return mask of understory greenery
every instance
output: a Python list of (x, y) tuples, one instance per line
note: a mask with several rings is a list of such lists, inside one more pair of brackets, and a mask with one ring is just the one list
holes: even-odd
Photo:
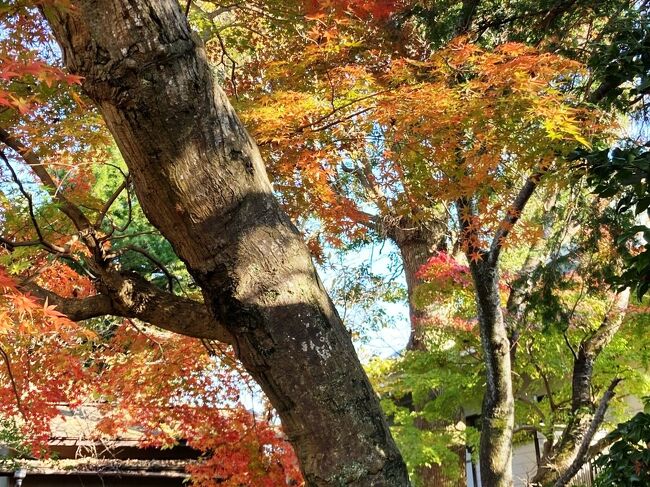
[(650, 484), (650, 415), (646, 412), (639, 412), (630, 420), (617, 426), (607, 437), (613, 441), (607, 453), (597, 459), (595, 463), (599, 470), (595, 485), (605, 487), (610, 486), (633, 487), (645, 486)]

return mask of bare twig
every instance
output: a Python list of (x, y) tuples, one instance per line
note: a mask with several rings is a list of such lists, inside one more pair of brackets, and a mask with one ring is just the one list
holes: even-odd
[[(390, 89), (387, 89), (376, 92), (351, 100), (350, 101), (332, 109), (329, 113), (320, 117), (314, 121), (303, 125), (295, 129), (295, 133), (299, 133), (309, 128), (316, 126), (329, 118), (338, 112), (358, 103), (363, 101), (391, 91)], [(369, 107), (358, 112), (352, 115), (356, 115), (367, 111), (375, 107)], [(314, 131), (322, 130), (332, 125), (329, 124), (317, 129), (311, 129)], [(338, 123), (352, 117), (344, 117), (335, 123)]]
[(236, 71), (237, 63), (234, 58), (230, 55), (222, 38), (218, 31), (214, 34), (219, 43), (221, 51), (221, 56), (220, 63), (225, 67), (227, 67), (225, 60), (226, 58), (231, 64), (230, 69), (231, 67), (230, 81), (233, 91), (234, 96), (238, 99), (238, 92), (236, 82)]
[(34, 172), (44, 186), (52, 192), (52, 196), (60, 205), (61, 210), (73, 223), (79, 231), (91, 228), (91, 223), (81, 210), (64, 196), (57, 188), (56, 184), (39, 158), (19, 141), (5, 130), (0, 127), (0, 141), (9, 147), (18, 154)]
[(115, 202), (122, 192), (128, 186), (129, 182), (129, 175), (127, 174), (124, 180), (102, 207), (94, 225), (96, 229), (99, 228), (111, 206)]
[(173, 292), (173, 284), (174, 280), (178, 280), (166, 267), (161, 261), (145, 249), (134, 245), (129, 244), (123, 247), (117, 252), (111, 255), (110, 257), (115, 257), (124, 253), (129, 250), (138, 253), (142, 255), (159, 268), (159, 269), (166, 277), (168, 281), (168, 287), (170, 292)]

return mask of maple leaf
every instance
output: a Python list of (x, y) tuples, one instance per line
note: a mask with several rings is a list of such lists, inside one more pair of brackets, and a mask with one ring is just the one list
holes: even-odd
[(17, 290), (15, 280), (8, 275), (1, 267), (0, 270), (0, 289), (13, 291)]
[(480, 262), (483, 258), (483, 256), (481, 252), (476, 250), (469, 254), (470, 261), (475, 263)]
[(12, 95), (10, 98), (12, 104), (22, 115), (27, 114), (31, 110), (32, 104), (30, 101), (22, 97), (16, 97)]

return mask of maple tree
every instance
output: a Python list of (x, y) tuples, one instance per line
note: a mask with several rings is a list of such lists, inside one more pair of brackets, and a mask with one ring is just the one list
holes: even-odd
[[(142, 321), (204, 340), (217, 339), (233, 347), (235, 354), (266, 392), (281, 416), (283, 427), (295, 447), (308, 483), (319, 484), (388, 478), (397, 484), (407, 483), (406, 472), (348, 336), (316, 276), (298, 233), (276, 207), (258, 153), (220, 90), (211, 81), (210, 69), (201, 51), (191, 42), (185, 59), (199, 68), (202, 86), (210, 93), (205, 99), (191, 95), (195, 108), (168, 107), (171, 113), (218, 113), (221, 121), (205, 119), (206, 128), (221, 127), (225, 132), (202, 139), (209, 145), (195, 153), (210, 156), (179, 179), (166, 171), (156, 172), (150, 164), (137, 168), (142, 158), (126, 151), (128, 136), (116, 130), (111, 110), (74, 52), (80, 38), (89, 34), (80, 18), (85, 6), (54, 2), (41, 5), (62, 46), (68, 67), (83, 77), (83, 90), (98, 104), (121, 149), (130, 171), (103, 201), (89, 194), (93, 165), (110, 160), (107, 132), (89, 102), (74, 91), (60, 90), (48, 98), (33, 97), (28, 108), (4, 112), (1, 141), (12, 152), (3, 160), (18, 191), (7, 196), (8, 219), (3, 229), (3, 244), (18, 277), (17, 288), (41, 297), (75, 321), (111, 314)], [(124, 397), (121, 406), (151, 408), (150, 413), (138, 415), (159, 426), (162, 416), (182, 433), (199, 435), (197, 446), (233, 459), (219, 470), (216, 459), (193, 471), (198, 481), (212, 481), (216, 475), (229, 475), (228, 482), (277, 484), (297, 479), (293, 454), (273, 427), (251, 427), (250, 414), (234, 410), (223, 418), (215, 408), (161, 407), (160, 398), (174, 393), (177, 380), (200, 386), (182, 373), (171, 383), (160, 382), (147, 401), (136, 400), (130, 387), (143, 387), (139, 376), (117, 389)], [(205, 305), (195, 291), (189, 298), (175, 294), (180, 289), (159, 258), (135, 244), (118, 242), (132, 237), (128, 231), (135, 202), (134, 186), (145, 214), (167, 237), (191, 274), (190, 284), (202, 288)], [(90, 275), (94, 289), (90, 296), (66, 295), (31, 277), (32, 266), (19, 267), (21, 257), (33, 264), (35, 256), (64, 260), (78, 275)], [(155, 19), (169, 15), (169, 36), (185, 39), (189, 30), (179, 6), (172, 2), (161, 2)], [(39, 12), (17, 3), (5, 13), (4, 22), (28, 27), (33, 21), (43, 25)], [(164, 133), (179, 135), (178, 122), (164, 116), (153, 133), (159, 138), (152, 161), (161, 162), (161, 140), (171, 141)], [(132, 254), (139, 254), (156, 267), (150, 280), (125, 266), (133, 263)], [(166, 87), (175, 75), (179, 83), (189, 71), (177, 68), (173, 55), (169, 60), (169, 72), (158, 80)], [(196, 198), (195, 189), (207, 187), (205, 175), (215, 176), (213, 197)], [(181, 145), (172, 142), (170, 156), (176, 171), (181, 170), (180, 160), (193, 161), (173, 155)], [(32, 39), (20, 29), (15, 29), (16, 38), (28, 52)], [(161, 199), (144, 197), (153, 178), (162, 177), (154, 184)], [(191, 195), (181, 189), (190, 174), (198, 179)], [(125, 226), (120, 225), (113, 212), (115, 205), (126, 209)], [(290, 252), (288, 261), (281, 253), (264, 255), (271, 244)], [(174, 355), (170, 351), (169, 378), (188, 362), (172, 364)], [(156, 357), (156, 345), (148, 345), (139, 360)], [(201, 368), (206, 364), (192, 353), (181, 356)], [(114, 358), (107, 357), (120, 374), (128, 373)], [(158, 285), (161, 273), (169, 278), (165, 289)], [(25, 79), (10, 78), (9, 83), (25, 84)], [(153, 16), (150, 4), (142, 5), (143, 11)], [(179, 342), (179, 350), (189, 351), (187, 342)], [(224, 425), (224, 439), (219, 439), (219, 424)], [(261, 220), (249, 218), (255, 207)], [(64, 34), (73, 22), (75, 35)], [(180, 125), (199, 131), (194, 122)], [(324, 451), (332, 461), (320, 463)], [(233, 147), (223, 146), (225, 133)], [(222, 239), (228, 234), (234, 240), (228, 245)], [(40, 48), (52, 40), (47, 39), (37, 41)], [(140, 128), (150, 130), (152, 118)], [(200, 140), (182, 135), (183, 142)], [(228, 230), (216, 230), (219, 220)], [(240, 175), (222, 179), (234, 170)], [(14, 164), (23, 164), (23, 169), (13, 171)], [(263, 284), (264, 290), (246, 288)], [(256, 239), (249, 232), (262, 232)], [(216, 206), (207, 211), (207, 201)], [(159, 357), (162, 368), (168, 360)]]
[[(289, 43), (274, 62), (252, 63), (252, 79), (261, 80), (258, 98), (240, 101), (245, 117), (257, 127), (256, 135), (262, 143), (284, 202), (294, 218), (318, 216), (329, 242), (340, 246), (342, 234), (352, 241), (375, 236), (394, 240), (402, 253), (410, 297), (418, 283), (417, 271), (432, 250), (456, 242), (467, 252), (479, 297), (484, 298), (482, 313), (494, 322), (484, 328), (495, 333), (487, 351), (507, 349), (508, 332), (496, 297), (498, 257), (533, 192), (542, 181), (554, 187), (578, 145), (590, 150), (592, 134), (600, 137), (607, 124), (589, 124), (590, 111), (575, 109), (598, 77), (588, 78), (577, 63), (543, 54), (514, 43), (499, 45), (481, 59), (481, 48), (463, 42), (433, 53), (402, 23), (399, 35), (388, 25), (377, 26), (354, 19), (364, 15), (338, 4), (321, 4), (321, 10), (311, 14), (315, 22), (297, 41), (301, 48)], [(489, 432), (489, 423), (514, 418), (507, 353), (493, 358), (489, 352), (485, 357), (494, 361), (489, 368), (503, 380), (492, 393), (492, 409), (505, 411), (503, 419), (484, 414), (483, 474), (491, 485), (497, 477), (507, 485), (508, 477), (489, 470), (495, 456), (506, 456), (511, 447), (508, 427)], [(550, 35), (551, 43), (586, 61), (607, 30), (590, 16), (584, 23), (598, 32), (585, 38), (581, 55)], [(568, 11), (559, 4), (531, 15), (514, 16), (514, 21), (539, 15), (547, 28)], [(603, 83), (587, 97), (590, 103), (599, 102), (617, 90), (622, 81), (599, 80)], [(426, 322), (432, 312), (418, 312), (411, 299), (413, 324)], [(523, 168), (531, 172), (518, 194), (511, 193)], [(607, 8), (597, 13), (606, 24), (621, 20)], [(455, 215), (461, 231), (448, 237), (447, 222)], [(537, 231), (518, 225), (523, 234), (534, 239)], [(459, 31), (470, 32), (473, 11)], [(524, 32), (519, 24), (508, 36), (520, 37)], [(411, 347), (417, 348), (417, 332), (412, 335)], [(497, 440), (503, 434), (503, 446), (498, 453)], [(507, 469), (508, 461), (501, 459), (499, 468)], [(474, 113), (471, 102), (475, 93), (477, 102)], [(512, 64), (504, 60), (511, 49)], [(484, 25), (479, 28), (479, 36), (485, 35)], [(537, 58), (535, 67), (525, 65)], [(516, 168), (509, 177), (508, 167)], [(494, 94), (496, 107), (489, 100)]]
[[(142, 328), (131, 322), (111, 325), (114, 329), (106, 338), (107, 331), (81, 326), (69, 320), (51, 306), (21, 292), (12, 278), (2, 273), (4, 324), (0, 352), (3, 358), (3, 389), (2, 415), (18, 427), (18, 442), (12, 447), (26, 450), (25, 454), (38, 457), (47, 456), (51, 420), (60, 414), (58, 406), (62, 404), (75, 408), (85, 404), (95, 405), (103, 415), (93, 435), (112, 438), (132, 427), (137, 427), (144, 434), (140, 441), (143, 446), (169, 446), (187, 438), (187, 445), (205, 453), (199, 462), (188, 464), (194, 485), (212, 485), (215, 479), (226, 485), (277, 485), (290, 481), (298, 482), (301, 478), (292, 450), (281, 433), (266, 420), (256, 418), (238, 401), (246, 375), (232, 366), (232, 352), (223, 351), (219, 356), (210, 355), (199, 341)], [(65, 294), (63, 286), (56, 286), (58, 293)], [(57, 269), (57, 280), (61, 280), (61, 269)]]
[[(509, 349), (513, 368), (513, 391), (515, 418), (514, 441), (520, 441), (536, 430), (546, 437), (538, 472), (531, 480), (537, 485), (555, 485), (561, 477), (567, 482), (589, 458), (596, 456), (609, 443), (600, 441), (590, 447), (595, 432), (603, 425), (606, 410), (610, 420), (628, 414), (625, 398), (631, 394), (641, 398), (648, 393), (644, 336), (648, 314), (645, 306), (629, 302), (629, 292), (617, 293), (607, 287), (607, 277), (615, 274), (623, 261), (610, 234), (629, 226), (629, 220), (621, 220), (611, 207), (583, 204), (594, 199), (579, 185), (568, 194), (548, 202), (533, 201), (533, 218), (539, 219), (545, 228), (544, 237), (527, 247), (505, 250), (505, 271), (500, 278), (499, 293), (508, 326), (518, 332)], [(420, 272), (425, 283), (417, 289), (417, 299), (421, 306), (435, 304), (439, 312), (427, 337), (427, 349), (412, 351), (397, 359), (376, 362), (373, 366), (372, 380), (397, 424), (396, 437), (411, 467), (426, 462), (454, 463), (454, 445), (468, 444), (479, 453), (476, 427), (451, 423), (438, 435), (425, 434), (415, 427), (419, 421), (436, 422), (463, 412), (466, 417), (479, 412), (485, 371), (477, 324), (470, 269), (446, 253), (433, 255)], [(418, 405), (417, 415), (406, 408), (407, 397)], [(555, 440), (554, 432), (561, 424), (563, 435)], [(447, 466), (446, 471), (453, 479), (454, 471)]]
[[(587, 25), (594, 40), (605, 33), (597, 23), (617, 21), (623, 4), (608, 2), (595, 11), (587, 8), (579, 24), (566, 27), (566, 7), (551, 3), (530, 11), (528, 2), (516, 2), (508, 7), (479, 2), (464, 2), (460, 12), (452, 8), (446, 14), (444, 1), (429, 6), (403, 2), (306, 2), (307, 17), (300, 19), (301, 5), (286, 3), (283, 10), (268, 2), (269, 15), (257, 19), (249, 14), (246, 4), (232, 4), (226, 9), (212, 7), (211, 2), (199, 2), (193, 10), (203, 37), (208, 39), (208, 52), (217, 60), (226, 53), (238, 71), (223, 70), (223, 75), (238, 83), (236, 106), (244, 111), (244, 117), (254, 124), (256, 135), (265, 152), (278, 194), (290, 215), (299, 220), (317, 215), (324, 228), (312, 233), (310, 242), (316, 254), (323, 239), (337, 245), (344, 239), (388, 238), (401, 241), (410, 293), (417, 283), (414, 276), (433, 248), (444, 246), (445, 225), (436, 225), (436, 214), (412, 215), (404, 198), (392, 207), (402, 190), (400, 176), (393, 173), (391, 138), (408, 128), (394, 109), (404, 100), (403, 110), (423, 111), (427, 105), (425, 85), (435, 88), (434, 72), (427, 73), (429, 58), (434, 49), (448, 42), (454, 34), (478, 31), (480, 43), (493, 47), (508, 38), (534, 42), (525, 35), (547, 36), (552, 43), (556, 32), (565, 28), (564, 37)], [(593, 48), (589, 36), (579, 51), (559, 42), (566, 52), (584, 62)], [(545, 27), (532, 32), (519, 23), (527, 16), (535, 19), (552, 16), (544, 21)], [(433, 197), (423, 203), (416, 192), (410, 204), (433, 208)], [(424, 174), (410, 174), (405, 176), (422, 187)], [(454, 33), (439, 33), (436, 28), (446, 26)], [(384, 119), (374, 117), (381, 111), (388, 111)], [(381, 191), (388, 193), (388, 202), (382, 201)], [(448, 117), (458, 107), (448, 105)], [(430, 128), (432, 134), (439, 127), (433, 123)], [(411, 140), (411, 151), (419, 142)], [(586, 6), (576, 2), (578, 11)], [(407, 63), (400, 73), (399, 63)]]
[[(0, 140), (12, 151), (4, 160), (8, 178), (18, 190), (6, 195), (2, 242), (19, 289), (41, 296), (75, 321), (110, 314), (141, 320), (184, 335), (227, 342), (268, 395), (280, 414), (308, 481), (317, 485), (346, 480), (364, 483), (372, 476), (400, 484), (406, 482), (404, 469), (341, 322), (319, 285), (299, 236), (277, 208), (256, 150), (221, 92), (213, 91), (204, 56), (219, 68), (216, 72), (261, 145), (281, 204), (306, 231), (316, 216), (320, 229), (306, 237), (312, 254), (322, 258), (323, 242), (333, 245), (389, 238), (397, 244), (404, 264), (413, 324), (411, 349), (425, 346), (427, 326), (439, 316), (437, 307), (418, 308), (415, 302), (416, 288), (427, 277), (419, 271), (434, 249), (465, 252), (469, 265), (461, 278), (476, 285), (483, 334), (495, 342), (484, 350), (488, 368), (502, 368), (503, 386), (487, 392), (494, 402), (484, 413), (482, 462), (509, 455), (511, 430), (494, 426), (489, 410), (506, 406), (505, 422), (514, 420), (507, 352), (489, 362), (492, 351), (506, 348), (517, 328), (506, 328), (499, 304), (498, 261), (504, 246), (534, 242), (541, 228), (522, 216), (530, 196), (543, 184), (549, 196), (566, 185), (566, 159), (580, 145), (586, 150), (610, 128), (609, 120), (588, 104), (579, 89), (590, 76), (581, 62), (624, 2), (604, 2), (602, 9), (590, 9), (587, 2), (573, 2), (586, 16), (576, 24), (563, 2), (554, 2), (529, 12), (529, 1), (496, 8), (489, 2), (463, 2), (460, 9), (395, 1), (304, 2), (188, 3), (189, 16), (207, 45), (197, 51), (179, 7), (173, 2), (146, 2), (120, 10), (120, 15), (134, 16), (137, 34), (115, 19), (113, 25), (95, 26), (99, 5), (46, 2), (41, 5), (61, 44), (70, 74), (56, 67), (56, 53), (41, 57), (52, 41), (38, 12), (19, 2), (2, 9), (3, 20), (13, 34), (3, 43)], [(90, 103), (71, 84), (79, 83), (100, 110), (123, 154), (131, 174), (118, 161), (111, 191), (89, 198), (89, 189), (97, 174), (92, 166), (112, 160), (108, 133)], [(277, 482), (281, 472), (293, 472), (285, 443), (270, 428), (244, 435), (251, 451), (265, 451), (258, 446), (272, 440), (284, 467), (275, 472), (272, 461), (262, 461), (258, 474)], [(176, 422), (183, 433), (197, 433), (199, 417), (185, 408), (170, 410), (133, 400), (134, 382), (121, 405), (142, 407)], [(44, 260), (44, 276), (70, 272), (75, 278), (64, 287), (48, 288), (48, 279), (35, 282), (28, 267)], [(201, 411), (235, 437), (251, 419), (240, 409), (225, 425), (215, 411)], [(149, 227), (133, 223), (138, 203), (171, 245)], [(236, 482), (252, 482), (244, 471), (248, 456), (236, 468), (220, 473)], [(622, 83), (604, 80), (590, 101), (607, 96)], [(590, 26), (582, 48), (572, 49), (570, 34)], [(158, 55), (137, 43), (152, 38), (167, 40)], [(503, 473), (507, 485), (507, 460), (499, 472), (482, 469), (488, 484)], [(202, 446), (210, 451), (230, 448), (206, 436)], [(82, 47), (90, 38), (105, 51), (85, 52)], [(332, 456), (330, 464), (318, 464), (323, 451)], [(542, 28), (535, 30), (526, 25), (532, 17)], [(461, 279), (451, 266), (446, 277)], [(213, 465), (201, 472), (208, 481)], [(195, 291), (178, 296), (185, 286)], [(536, 42), (535, 48), (514, 41)], [(190, 80), (183, 73), (200, 73)]]
[[(271, 169), (294, 216), (317, 214), (333, 244), (339, 243), (341, 234), (354, 241), (370, 230), (393, 239), (401, 251), (411, 296), (418, 282), (416, 273), (433, 246), (446, 247), (446, 219), (455, 213), (460, 226), (457, 240), (469, 257), (477, 289), (486, 288), (480, 296), (488, 298), (490, 281), (494, 283), (500, 249), (544, 173), (557, 171), (552, 165), (580, 144), (589, 145), (586, 139), (603, 130), (588, 110), (581, 110), (560, 85), (552, 88), (552, 82), (575, 79), (580, 68), (576, 63), (509, 42), (488, 52), (461, 39), (423, 59), (399, 57), (391, 50), (370, 49), (347, 35), (348, 22), (337, 21), (338, 10), (333, 9), (334, 27), (323, 22), (308, 33), (312, 42), (293, 59), (285, 58), (266, 66), (268, 79), (249, 112), (243, 104), (245, 118), (259, 128), (256, 133), (273, 164)], [(496, 469), (508, 469), (512, 427), (490, 429), (490, 425), (513, 420), (509, 365), (505, 356), (500, 356), (488, 367), (502, 379), (492, 403), (484, 411), (482, 460), (484, 481), (492, 485), (498, 477), (507, 485), (510, 478), (490, 468), (496, 457), (506, 457)], [(480, 313), (497, 321), (485, 325), (486, 336), (493, 332), (491, 349), (505, 349), (498, 342), (507, 339), (497, 299), (484, 303)], [(413, 323), (420, 324), (429, 317), (416, 311), (411, 299)], [(302, 75), (285, 81), (289, 71), (300, 69)], [(511, 187), (522, 184), (521, 193), (513, 195)], [(521, 171), (530, 171), (529, 180), (522, 181)], [(491, 418), (492, 411), (501, 411), (503, 418)], [(482, 242), (493, 235), (486, 251)], [(419, 339), (414, 332), (412, 344)]]
[[(110, 438), (134, 425), (143, 430), (145, 445), (166, 446), (187, 438), (189, 445), (203, 453), (202, 460), (187, 467), (195, 485), (213, 485), (215, 479), (228, 485), (276, 485), (302, 481), (292, 448), (270, 418), (255, 417), (239, 400), (241, 389), (250, 379), (235, 361), (231, 348), (208, 346), (208, 350), (196, 339), (165, 334), (128, 320), (89, 321), (84, 325), (71, 321), (107, 315), (120, 315), (151, 322), (166, 323), (172, 313), (182, 313), (172, 320), (190, 336), (211, 321), (202, 303), (184, 299), (165, 304), (160, 289), (132, 273), (136, 268), (156, 282), (156, 273), (168, 272), (163, 263), (136, 245), (140, 234), (158, 234), (143, 218), (129, 179), (107, 145), (106, 131), (75, 89), (81, 78), (64, 73), (61, 68), (46, 63), (30, 45), (39, 46), (49, 41), (37, 12), (19, 5), (3, 10), (2, 22), (16, 30), (2, 44), (2, 123), (0, 138), (8, 149), (0, 152), (3, 164), (2, 215), (2, 329), (0, 335), (2, 400), (0, 404), (4, 431), (16, 431), (9, 436), (13, 449), (27, 456), (47, 456), (50, 424), (62, 403), (73, 408), (90, 403), (105, 413), (94, 435)], [(100, 283), (92, 271), (105, 257), (117, 264), (111, 269), (126, 278), (130, 303), (120, 311), (105, 294), (107, 281)], [(221, 334), (209, 332), (203, 336), (208, 340)], [(111, 292), (127, 297), (119, 286)], [(15, 128), (11, 135), (3, 127)], [(150, 237), (146, 245), (156, 244)]]

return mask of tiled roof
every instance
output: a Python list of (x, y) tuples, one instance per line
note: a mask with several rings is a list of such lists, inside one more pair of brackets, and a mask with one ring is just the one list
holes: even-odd
[[(85, 405), (73, 408), (61, 404), (58, 408), (60, 412), (59, 416), (53, 419), (50, 425), (51, 433), (51, 442), (54, 446), (63, 444), (70, 445), (88, 443), (95, 443), (99, 439), (99, 435), (96, 429), (97, 424), (102, 418), (100, 411), (96, 405)], [(118, 442), (122, 444), (135, 444), (143, 437), (143, 433), (135, 428), (130, 428), (116, 436), (109, 439), (103, 438), (101, 442)]]
[[(127, 460), (84, 458), (79, 459), (51, 460), (21, 460), (19, 464), (31, 474), (52, 475), (68, 475), (91, 474), (133, 476), (149, 476), (183, 478), (189, 477), (184, 470), (185, 466), (189, 463), (188, 460)], [(15, 468), (1, 469), (0, 473), (12, 474)]]

